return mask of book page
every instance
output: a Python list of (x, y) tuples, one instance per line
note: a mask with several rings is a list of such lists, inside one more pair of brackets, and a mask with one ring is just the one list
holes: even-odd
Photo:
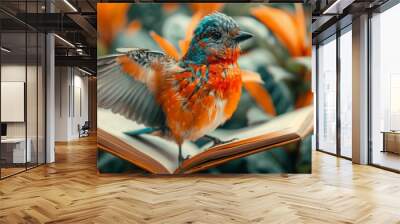
[[(208, 161), (243, 153), (265, 147), (287, 143), (300, 140), (304, 136), (311, 133), (313, 125), (313, 107), (306, 107), (277, 117), (265, 123), (250, 127), (234, 130), (224, 130), (218, 129), (211, 133), (210, 135), (217, 137), (225, 141), (232, 139), (236, 141), (210, 148), (199, 154), (184, 163), (183, 171), (192, 167)], [(205, 147), (209, 147), (212, 145), (210, 144)]]
[[(218, 129), (208, 134), (224, 141), (235, 139), (233, 142), (213, 147), (211, 142), (200, 147), (189, 141), (185, 141), (182, 147), (182, 152), (184, 157), (191, 157), (186, 163), (203, 161), (213, 159), (207, 157), (213, 156), (218, 157), (227, 156), (256, 146), (260, 144), (267, 144), (270, 140), (275, 141), (278, 137), (281, 141), (293, 139), (293, 134), (300, 137), (308, 126), (312, 125), (313, 107), (306, 107), (277, 117), (265, 123), (241, 129), (231, 130)], [(130, 145), (136, 150), (141, 152), (155, 160), (161, 164), (170, 172), (174, 172), (178, 167), (178, 147), (176, 143), (150, 134), (143, 134), (137, 137), (127, 136), (124, 132), (135, 130), (139, 130), (146, 127), (119, 115), (113, 113), (109, 110), (98, 108), (98, 118), (102, 120), (98, 127)], [(259, 139), (254, 137), (264, 136)], [(253, 139), (251, 143), (248, 139)]]
[[(98, 128), (103, 130), (132, 146), (135, 149), (154, 159), (161, 164), (172, 173), (178, 166), (178, 147), (175, 142), (166, 140), (150, 134), (143, 134), (137, 137), (137, 138), (126, 135), (124, 132), (141, 129), (146, 127), (117, 114), (113, 113), (109, 110), (98, 108), (98, 119), (102, 121), (98, 123)], [(190, 142), (185, 142), (182, 147), (183, 157), (189, 156), (192, 157), (202, 151), (197, 146)]]
[(218, 129), (211, 133), (210, 135), (214, 136), (226, 141), (233, 138), (244, 139), (273, 132), (280, 131), (295, 133), (302, 137), (302, 135), (308, 133), (303, 133), (308, 126), (313, 124), (313, 107), (306, 107), (297, 110), (277, 117), (267, 122), (250, 127), (234, 130), (228, 130)]

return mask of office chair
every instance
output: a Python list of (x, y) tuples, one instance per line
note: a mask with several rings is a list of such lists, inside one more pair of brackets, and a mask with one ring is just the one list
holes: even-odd
[(89, 121), (85, 121), (85, 123), (80, 127), (79, 123), (78, 126), (79, 134), (79, 138), (84, 137), (85, 137), (89, 136), (89, 132), (90, 126)]

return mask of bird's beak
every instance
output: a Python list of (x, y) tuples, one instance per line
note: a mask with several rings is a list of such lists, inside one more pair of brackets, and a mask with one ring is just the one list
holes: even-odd
[(242, 31), (240, 31), (238, 35), (233, 38), (237, 43), (239, 43), (253, 37), (254, 36), (250, 33)]

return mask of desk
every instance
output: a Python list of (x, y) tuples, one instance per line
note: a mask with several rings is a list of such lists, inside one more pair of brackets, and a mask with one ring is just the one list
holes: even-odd
[(27, 142), (26, 153), (25, 150), (25, 138), (4, 138), (6, 139), (1, 139), (1, 148), (2, 152), (1, 153), (2, 159), (6, 159), (6, 163), (20, 163), (31, 162), (31, 147), (32, 143), (30, 138), (27, 138)]
[(400, 131), (383, 131), (383, 151), (381, 152), (390, 152), (398, 154), (400, 154)]

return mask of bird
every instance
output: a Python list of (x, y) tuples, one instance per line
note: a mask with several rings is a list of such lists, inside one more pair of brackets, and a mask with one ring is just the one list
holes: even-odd
[(98, 106), (112, 111), (138, 123), (147, 126), (143, 129), (124, 132), (133, 137), (144, 134), (153, 134), (166, 139), (174, 141), (178, 145), (179, 153), (178, 157), (179, 167), (187, 158), (182, 157), (182, 145), (184, 141), (194, 141), (202, 137), (210, 139), (216, 145), (228, 142), (219, 139), (208, 134), (229, 119), (237, 108), (240, 99), (242, 86), (241, 71), (237, 61), (240, 54), (240, 43), (251, 38), (253, 35), (240, 29), (238, 23), (231, 17), (219, 12), (214, 12), (202, 18), (194, 30), (187, 52), (181, 59), (176, 60), (162, 52), (154, 50), (135, 48), (112, 54), (98, 57), (97, 64), (97, 74)]

